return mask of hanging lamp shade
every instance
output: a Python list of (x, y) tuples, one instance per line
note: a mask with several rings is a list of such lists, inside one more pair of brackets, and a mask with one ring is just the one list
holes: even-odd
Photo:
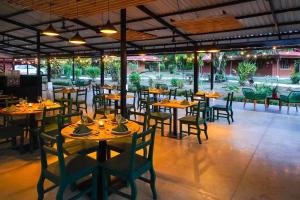
[(118, 32), (116, 28), (111, 24), (110, 20), (108, 20), (106, 25), (101, 28), (100, 31), (101, 33), (110, 34), (114, 34)]
[(54, 28), (52, 24), (50, 24), (42, 33), (43, 35), (52, 36), (58, 36), (59, 34), (55, 28)]
[(75, 44), (85, 44), (86, 43), (85, 39), (80, 36), (79, 32), (77, 32), (74, 36), (69, 39), (69, 42)]

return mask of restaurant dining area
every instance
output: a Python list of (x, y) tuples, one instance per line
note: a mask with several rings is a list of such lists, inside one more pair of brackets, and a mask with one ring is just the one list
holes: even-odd
[(157, 199), (169, 200), (300, 200), (299, 184), (300, 180), (300, 115), (298, 111), (300, 97), (300, 1), (292, 0), (85, 0), (2, 0), (0, 7), (0, 200), (36, 199), (41, 200), (65, 200), (69, 199), (116, 200), (122, 199), (139, 200)]

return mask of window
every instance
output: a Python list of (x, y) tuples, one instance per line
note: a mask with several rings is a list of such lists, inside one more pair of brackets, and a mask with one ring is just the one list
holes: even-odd
[(280, 69), (290, 69), (290, 64), (289, 59), (281, 59), (280, 62)]

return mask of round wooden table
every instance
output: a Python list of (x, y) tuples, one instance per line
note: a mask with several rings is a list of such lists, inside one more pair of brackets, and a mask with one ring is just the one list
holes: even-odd
[[(89, 135), (85, 136), (73, 136), (72, 134), (77, 125), (74, 124), (70, 125), (61, 130), (61, 134), (66, 138), (82, 140), (90, 140), (97, 141), (99, 142), (99, 146), (97, 154), (97, 161), (101, 163), (107, 160), (107, 141), (119, 138), (127, 137), (131, 135), (140, 131), (141, 129), (140, 125), (132, 121), (128, 121), (126, 124), (129, 130), (128, 134), (117, 135), (112, 133), (112, 128), (116, 127), (117, 125), (111, 122), (111, 120), (107, 119), (100, 119), (102, 120), (96, 120), (94, 124), (88, 126), (92, 131), (93, 132)], [(101, 199), (103, 191), (102, 192), (102, 187), (98, 187), (98, 195), (99, 199)], [(98, 185), (100, 185), (102, 177), (102, 173), (98, 173)], [(104, 121), (104, 126), (103, 128), (99, 128), (99, 121), (100, 121)]]

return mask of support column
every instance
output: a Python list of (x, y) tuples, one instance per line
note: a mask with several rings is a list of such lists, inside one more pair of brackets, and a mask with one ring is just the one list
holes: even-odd
[(210, 79), (210, 89), (213, 90), (214, 86), (214, 62), (213, 62), (215, 58), (215, 54), (213, 53), (211, 53), (211, 72), (210, 76), (211, 74)]
[(126, 9), (121, 9), (121, 20), (120, 18), (121, 24), (121, 29), (120, 34), (121, 42), (120, 40), (121, 59), (121, 63), (120, 72), (121, 80), (120, 84), (121, 92), (121, 100), (120, 102), (121, 114), (124, 118), (126, 115), (126, 95), (127, 73), (127, 59), (126, 40)]
[(199, 70), (198, 57), (198, 53), (195, 49), (194, 52), (194, 93), (197, 93), (198, 91), (199, 75)]
[(72, 60), (72, 81), (75, 81), (75, 59), (73, 55)]
[(104, 84), (104, 62), (103, 57), (103, 53), (102, 51), (100, 58), (100, 81), (102, 87)]
[(48, 56), (46, 61), (47, 63), (47, 81), (50, 82), (51, 82), (51, 68), (50, 59)]
[[(41, 60), (40, 53), (40, 33), (41, 32), (37, 31), (37, 75), (38, 87), (37, 96), (42, 96), (42, 80), (40, 68), (40, 58)], [(28, 68), (28, 63), (27, 65), (27, 70)]]

